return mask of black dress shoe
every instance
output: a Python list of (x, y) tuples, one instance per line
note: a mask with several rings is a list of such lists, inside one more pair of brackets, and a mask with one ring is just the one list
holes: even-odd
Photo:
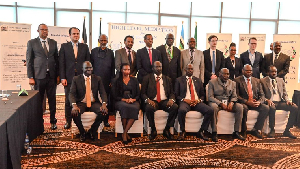
[(247, 131), (241, 131), (240, 135), (244, 137), (245, 138), (247, 138)]
[(169, 130), (163, 130), (163, 136), (167, 138), (168, 140), (172, 140), (173, 138), (173, 137)]
[(238, 133), (240, 132), (235, 131), (234, 133), (233, 131), (232, 138), (234, 139), (245, 140), (245, 138)]
[(186, 132), (184, 131), (182, 131), (178, 137), (178, 141), (180, 141), (184, 140), (186, 136)]
[(103, 125), (106, 127), (110, 127), (110, 124), (108, 122)]
[(84, 134), (80, 134), (80, 142), (84, 142), (86, 139), (86, 133), (82, 133)]
[(93, 130), (89, 130), (88, 132), (88, 136), (89, 135), (91, 140), (95, 140), (96, 137), (94, 132), (91, 131)]
[(275, 136), (275, 130), (273, 129), (272, 128), (268, 135), (269, 138), (274, 138)]
[(71, 126), (71, 122), (66, 122), (64, 126), (64, 129), (69, 129)]
[(293, 135), (290, 131), (284, 131), (283, 134), (283, 136), (288, 137), (292, 139), (296, 139), (297, 137)]
[(214, 142), (218, 142), (218, 138), (217, 133), (213, 132), (212, 135), (212, 141)]
[(151, 131), (151, 134), (149, 135), (149, 139), (150, 141), (155, 139), (157, 135), (157, 131), (155, 130)]
[(252, 135), (260, 139), (263, 139), (263, 136), (257, 131), (259, 130), (253, 130), (249, 133)]
[(209, 139), (208, 138), (204, 136), (203, 132), (199, 132), (201, 131), (197, 132), (197, 133), (196, 137), (199, 138), (204, 139), (202, 140), (208, 141)]
[(51, 130), (56, 130), (57, 128), (56, 124), (55, 123), (51, 123)]
[(132, 142), (132, 138), (130, 137), (129, 136), (127, 132), (127, 140), (129, 143)]

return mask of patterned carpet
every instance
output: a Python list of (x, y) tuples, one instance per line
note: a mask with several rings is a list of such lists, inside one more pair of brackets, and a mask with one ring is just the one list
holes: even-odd
[[(72, 139), (70, 130), (63, 130), (64, 120), (64, 100), (62, 96), (58, 96), (57, 101), (57, 109), (58, 129), (54, 131), (50, 131), (49, 114), (44, 116), (45, 122), (45, 132), (31, 143), (33, 150), (31, 154), (27, 155), (23, 151), (22, 160), (22, 168), (58, 168), (62, 169), (69, 168), (89, 168), (186, 168), (268, 168), (272, 169), (283, 168), (300, 168), (300, 139), (293, 140), (282, 136), (281, 134), (276, 134), (276, 139), (257, 139), (249, 135), (246, 141), (233, 140), (230, 135), (220, 135), (218, 143), (207, 141), (203, 141), (195, 137), (195, 133), (188, 133), (188, 137), (183, 141), (169, 141), (160, 134), (154, 141), (149, 141), (146, 136), (142, 137), (138, 134), (130, 134), (133, 138), (133, 142), (127, 145), (122, 145), (120, 133), (116, 139), (114, 136), (114, 116), (110, 116), (110, 120), (111, 128), (105, 128), (101, 135), (101, 139), (93, 141), (88, 139), (83, 143), (79, 142), (79, 137)], [(300, 137), (300, 129), (294, 128), (291, 131), (298, 137)]]

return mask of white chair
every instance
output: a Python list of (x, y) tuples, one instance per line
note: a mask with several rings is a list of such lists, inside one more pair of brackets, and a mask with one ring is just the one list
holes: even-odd
[[(138, 120), (135, 120), (134, 124), (132, 126), (129, 130), (128, 133), (141, 133), (141, 137), (143, 137), (143, 113), (141, 110), (139, 111)], [(123, 133), (123, 128), (120, 113), (119, 115), (119, 111), (116, 112), (115, 130), (115, 136), (116, 138), (118, 133)]]
[[(200, 112), (194, 111), (190, 111), (186, 113), (185, 124), (185, 131), (188, 132), (198, 132), (201, 127), (204, 117)], [(178, 122), (178, 116), (175, 121), (175, 123), (174, 127), (178, 133), (181, 132), (180, 128), (180, 124)]]
[[(276, 110), (275, 117), (275, 133), (283, 133), (285, 129), (288, 122), (289, 114), (291, 112), (282, 110)], [(269, 123), (269, 116), (268, 116), (265, 121), (263, 129), (263, 132), (267, 134), (270, 132)]]
[[(157, 132), (157, 134), (162, 134), (165, 127), (167, 123), (167, 118), (168, 120), (169, 113), (166, 112), (162, 110), (156, 110), (158, 111), (154, 112), (154, 117), (155, 125)], [(144, 128), (148, 135), (151, 133), (151, 127), (149, 127), (149, 122), (146, 115), (144, 115)], [(173, 134), (174, 134), (174, 129), (172, 126), (170, 129), (170, 133)]]
[[(91, 126), (94, 122), (96, 118), (96, 114), (93, 112), (83, 112), (85, 113), (81, 114), (81, 120), (84, 128), (87, 132), (91, 127)], [(71, 133), (72, 139), (74, 138), (74, 134), (78, 134), (79, 132), (79, 131), (76, 125), (73, 120), (72, 118), (72, 122)], [(98, 139), (100, 139), (100, 131), (101, 133), (104, 127), (104, 122), (102, 122), (99, 127), (97, 131), (98, 133)]]

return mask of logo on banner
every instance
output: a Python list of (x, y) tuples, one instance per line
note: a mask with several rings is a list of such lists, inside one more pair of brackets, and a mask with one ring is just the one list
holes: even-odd
[(8, 26), (1, 26), (1, 31), (8, 31)]
[(228, 52), (229, 50), (227, 46), (227, 45), (224, 44), (224, 47), (223, 56), (226, 57), (228, 56)]

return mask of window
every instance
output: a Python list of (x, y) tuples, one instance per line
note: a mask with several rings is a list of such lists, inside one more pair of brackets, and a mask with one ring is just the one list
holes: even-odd
[(296, 20), (300, 20), (300, 15), (298, 13), (300, 3), (299, 1), (295, 1), (291, 2), (287, 1), (288, 2), (280, 2), (280, 8), (279, 15), (279, 19)]
[(69, 1), (58, 1), (60, 2), (56, 2), (56, 8), (61, 8), (76, 9), (90, 9), (91, 7), (91, 2), (79, 1), (75, 2)]
[(93, 10), (97, 10), (110, 11), (116, 11), (125, 12), (126, 10), (126, 2), (116, 1), (118, 2), (114, 1), (105, 1), (105, 3), (102, 1), (95, 1), (97, 2), (92, 2)]
[(17, 5), (19, 6), (23, 6), (38, 7), (45, 7), (54, 8), (54, 2), (42, 1), (20, 1), (22, 2), (17, 2)]
[(279, 4), (278, 2), (266, 1), (261, 1), (259, 2), (252, 2), (252, 8), (251, 17), (254, 18), (274, 19), (277, 19), (278, 15), (278, 8)]
[(192, 2), (187, 2), (183, 1), (179, 3), (169, 2), (160, 2), (160, 7), (161, 7), (160, 11), (161, 13), (174, 14), (179, 14), (190, 15), (191, 3)]
[(133, 12), (150, 13), (158, 13), (159, 9), (159, 3), (157, 2), (149, 2), (145, 3), (144, 1), (136, 1), (132, 2), (127, 2), (127, 12)]
[(0, 15), (0, 22), (16, 22), (16, 16), (15, 7), (0, 7), (0, 12), (1, 10), (2, 15)]
[(250, 18), (250, 2), (238, 1), (234, 1), (236, 2), (223, 2), (223, 17), (243, 18)]
[(278, 34), (299, 34), (300, 32), (299, 33), (300, 27), (300, 21), (279, 21), (278, 32)]
[(192, 2), (192, 15), (209, 16), (220, 16), (221, 14), (221, 2), (208, 1), (204, 3), (202, 2), (204, 1), (194, 1), (196, 2)]
[(274, 42), (273, 41), (273, 34), (275, 34), (275, 28), (276, 22), (266, 21), (252, 21), (251, 24), (251, 34), (266, 34), (265, 49), (265, 51), (260, 51), (258, 52), (265, 53), (270, 53), (270, 43)]
[(143, 24), (146, 25), (158, 25), (158, 15), (152, 14), (134, 14), (128, 13), (127, 16), (127, 23)]

